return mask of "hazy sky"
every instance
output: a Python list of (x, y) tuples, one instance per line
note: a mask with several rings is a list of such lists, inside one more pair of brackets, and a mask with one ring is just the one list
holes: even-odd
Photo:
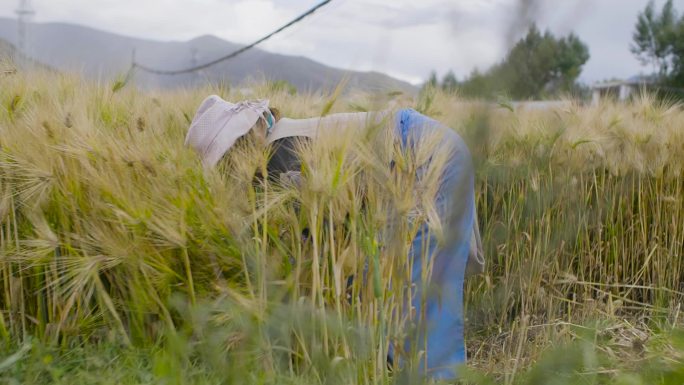
[[(263, 44), (260, 48), (279, 53), (305, 56), (329, 65), (346, 69), (381, 71), (414, 83), (424, 80), (433, 68), (441, 76), (452, 68), (460, 80), (475, 68), (484, 69), (502, 59), (508, 48), (524, 31), (525, 20), (534, 18), (540, 26), (558, 34), (574, 32), (589, 45), (591, 57), (580, 80), (590, 82), (615, 77), (628, 77), (645, 71), (629, 51), (632, 33), (638, 12), (646, 6), (647, 0), (344, 0), (334, 1), (309, 18)], [(161, 40), (187, 40), (200, 35), (211, 34), (238, 43), (249, 43), (277, 28), (314, 5), (319, 0), (32, 0), (37, 22), (64, 22), (81, 24), (125, 35)], [(1, 0), (0, 16), (12, 17), (19, 0)], [(676, 9), (684, 12), (684, 0), (675, 0)], [(657, 0), (658, 7), (665, 1)], [(526, 3), (532, 7), (522, 7)]]

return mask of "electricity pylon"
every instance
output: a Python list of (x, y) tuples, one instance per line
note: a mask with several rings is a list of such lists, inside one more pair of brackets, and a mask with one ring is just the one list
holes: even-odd
[(32, 18), (35, 14), (35, 12), (31, 5), (30, 0), (20, 0), (19, 6), (15, 12), (17, 16), (18, 26), (18, 48), (21, 54), (25, 58), (29, 58), (28, 29), (28, 25)]

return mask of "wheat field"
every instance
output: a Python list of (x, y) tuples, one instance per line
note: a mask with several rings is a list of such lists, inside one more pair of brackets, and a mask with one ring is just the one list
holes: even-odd
[[(468, 383), (565, 383), (676, 384), (684, 382), (684, 351), (680, 310), (684, 294), (684, 108), (644, 95), (625, 105), (607, 101), (593, 107), (569, 100), (564, 107), (536, 110), (503, 102), (495, 106), (428, 89), (415, 97), (397, 93), (370, 95), (340, 88), (327, 93), (293, 94), (274, 83), (254, 83), (248, 96), (226, 85), (175, 91), (139, 91), (131, 84), (88, 81), (74, 75), (22, 71), (0, 75), (0, 355), (0, 379), (9, 383), (248, 383), (375, 384), (420, 382), (414, 371), (421, 354), (407, 355), (401, 368), (389, 373), (384, 359), (389, 345), (405, 338), (414, 320), (406, 314), (406, 263), (402, 258), (416, 229), (403, 221), (388, 235), (389, 212), (429, 217), (429, 203), (413, 196), (410, 176), (421, 159), (409, 159), (397, 178), (384, 165), (396, 149), (381, 140), (363, 135), (333, 135), (301, 150), (306, 175), (301, 191), (254, 180), (254, 173), (265, 168), (268, 152), (250, 145), (239, 147), (218, 170), (203, 170), (197, 156), (182, 144), (196, 106), (210, 93), (232, 101), (265, 97), (287, 117), (310, 117), (335, 112), (412, 107), (453, 127), (468, 142), (476, 167), (476, 200), (487, 265), (484, 275), (469, 278), (466, 284), (466, 342), (470, 362), (461, 372)], [(367, 269), (369, 283), (357, 280), (347, 289), (348, 275), (362, 276)], [(428, 178), (420, 188), (429, 190), (436, 180)]]

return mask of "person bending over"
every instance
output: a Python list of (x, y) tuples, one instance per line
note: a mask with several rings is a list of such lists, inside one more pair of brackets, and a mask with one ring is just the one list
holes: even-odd
[[(411, 243), (408, 256), (412, 269), (412, 284), (420, 289), (425, 257), (431, 259), (432, 271), (424, 304), (420, 293), (413, 293), (412, 304), (418, 314), (424, 314), (426, 335), (425, 342), (427, 367), (421, 368), (426, 374), (436, 379), (456, 378), (455, 367), (467, 361), (463, 333), (463, 284), (466, 273), (475, 274), (483, 271), (484, 262), (475, 209), (473, 167), (470, 153), (462, 138), (452, 129), (412, 109), (403, 109), (396, 112), (387, 111), (356, 113), (342, 113), (306, 119), (280, 118), (274, 109), (270, 109), (267, 100), (243, 101), (236, 104), (227, 102), (216, 96), (210, 96), (200, 106), (191, 124), (185, 143), (199, 154), (205, 167), (214, 168), (239, 138), (251, 133), (259, 138), (258, 142), (273, 148), (266, 170), (272, 179), (298, 184), (302, 175), (295, 145), (302, 140), (314, 140), (326, 131), (328, 135), (346, 129), (362, 129), (371, 125), (388, 126), (397, 139), (402, 151), (416, 154), (426, 142), (425, 137), (436, 135), (440, 141), (429, 149), (435, 154), (439, 153), (447, 158), (439, 179), (439, 185), (432, 199), (445, 233), (445, 242), (438, 242), (437, 237), (429, 231), (427, 223), (422, 224)], [(416, 179), (425, 171), (426, 165), (416, 169)]]

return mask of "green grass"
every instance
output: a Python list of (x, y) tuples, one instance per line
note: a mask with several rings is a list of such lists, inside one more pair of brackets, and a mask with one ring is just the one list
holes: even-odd
[[(414, 376), (421, 354), (402, 355), (403, 368), (391, 374), (386, 370), (385, 355), (390, 340), (400, 345), (417, 321), (406, 310), (408, 265), (403, 257), (416, 230), (405, 217), (428, 221), (437, 230), (428, 193), (416, 198), (411, 191), (435, 189), (439, 161), (422, 182), (411, 177), (425, 157), (404, 158), (382, 135), (334, 134), (301, 149), (305, 179), (301, 191), (265, 184), (253, 186), (254, 171), (265, 167), (266, 153), (249, 145), (236, 150), (220, 170), (204, 171), (196, 155), (182, 146), (187, 126), (199, 102), (211, 92), (235, 101), (246, 97), (225, 87), (189, 91), (143, 92), (118, 85), (95, 85), (75, 77), (36, 73), (0, 77), (0, 345), (0, 378), (9, 383), (270, 383), (337, 384), (420, 383)], [(266, 84), (254, 86), (254, 97), (266, 97), (287, 116), (302, 117), (345, 111), (407, 106), (417, 108), (455, 128), (467, 140), (477, 167), (476, 195), (487, 265), (486, 274), (469, 279), (466, 290), (468, 367), (474, 383), (536, 384), (541, 383), (681, 384), (682, 380), (681, 306), (684, 277), (684, 222), (683, 217), (684, 111), (644, 96), (627, 105), (607, 103), (592, 107), (570, 104), (566, 109), (530, 111), (491, 107), (434, 91), (415, 98), (400, 94), (376, 95), (339, 93), (300, 95)], [(351, 302), (347, 301), (346, 276), (360, 273), (369, 255), (371, 284), (353, 283)], [(397, 174), (391, 174), (386, 166), (392, 158), (400, 160)], [(300, 240), (304, 226), (312, 230), (309, 242)]]

